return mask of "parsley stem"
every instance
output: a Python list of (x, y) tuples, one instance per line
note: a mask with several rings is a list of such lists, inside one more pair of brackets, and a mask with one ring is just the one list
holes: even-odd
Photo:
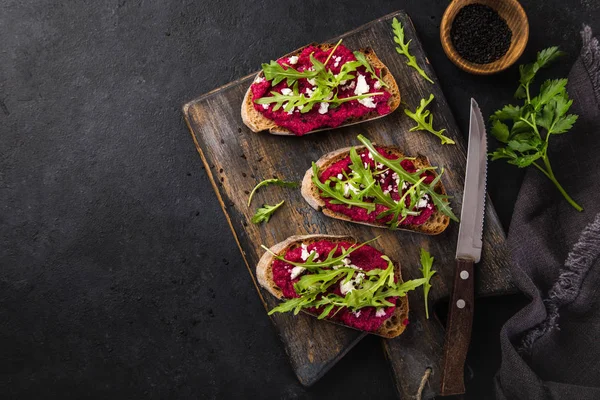
[(573, 207), (580, 212), (584, 209), (572, 199), (558, 181), (555, 176), (552, 170), (548, 157), (544, 157), (543, 160), (546, 168), (541, 167), (538, 163), (534, 162), (532, 164), (554, 183), (554, 184), (559, 191), (572, 207)]

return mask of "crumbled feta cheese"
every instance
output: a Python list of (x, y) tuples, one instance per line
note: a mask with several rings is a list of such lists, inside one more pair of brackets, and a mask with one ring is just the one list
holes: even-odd
[(355, 88), (357, 82), (353, 81), (349, 84), (344, 86), (341, 86), (341, 90), (350, 90)]
[(265, 81), (265, 78), (260, 76), (257, 76), (254, 81), (256, 83), (261, 83)]
[(315, 78), (310, 78), (312, 79), (307, 79), (307, 82), (312, 85), (314, 86), (316, 85), (316, 81)]
[(376, 163), (376, 168), (379, 169), (384, 169), (385, 166), (384, 165), (380, 163)]
[(378, 317), (382, 317), (386, 315), (386, 313), (385, 308), (378, 308), (376, 311), (375, 316)]
[(365, 97), (367, 98), (360, 99), (357, 101), (366, 107), (369, 108), (376, 108), (376, 104), (374, 102), (373, 97)]
[(305, 92), (309, 98), (313, 95), (314, 91), (314, 90), (310, 88), (306, 88), (305, 91)]
[(340, 80), (340, 85), (345, 85), (347, 82), (347, 80), (342, 80), (341, 82)]
[(392, 179), (394, 180), (398, 180), (399, 178), (398, 174), (395, 172), (392, 174)]
[(263, 109), (266, 109), (264, 110), (268, 109), (269, 105), (268, 107), (268, 104), (262, 104)]
[(359, 318), (361, 314), (361, 310), (357, 310), (359, 311), (352, 312), (355, 316), (355, 317)]
[(372, 160), (374, 159), (372, 154), (369, 150), (367, 153), (367, 157), (371, 160)]
[(334, 57), (334, 67), (338, 67), (342, 58), (341, 56), (336, 56), (338, 57)]
[(316, 253), (314, 249), (309, 252), (306, 244), (302, 244), (301, 247), (302, 252), (301, 253), (301, 259), (304, 261), (306, 261), (309, 257), (311, 254), (315, 253), (314, 260), (318, 259), (319, 255), (320, 254)]
[(365, 169), (369, 168), (369, 164), (365, 162), (363, 164)]
[(361, 95), (369, 92), (370, 87), (367, 83), (365, 78), (363, 74), (358, 74), (358, 77), (356, 83), (356, 87), (354, 91), (355, 96), (356, 95)]
[(422, 208), (426, 207), (428, 203), (429, 197), (426, 193), (425, 195), (421, 197), (421, 198), (417, 203), (416, 207), (418, 208)]
[(343, 179), (343, 175), (341, 173), (337, 175), (338, 180), (339, 179)]
[(349, 265), (351, 262), (351, 260), (347, 257), (343, 259), (342, 262), (345, 265)]
[(297, 278), (300, 275), (306, 270), (304, 267), (296, 266), (291, 271), (291, 278), (292, 280)]
[(350, 292), (354, 290), (363, 281), (365, 274), (361, 272), (359, 272), (356, 276), (344, 283), (345, 279), (341, 281), (340, 286), (340, 290), (342, 295), (345, 295)]
[(381, 84), (379, 80), (377, 80), (374, 84), (374, 88), (376, 89), (380, 89), (381, 88)]
[(286, 96), (291, 96), (293, 93), (292, 89), (288, 88), (284, 88), (282, 89), (281, 90), (281, 94), (285, 95)]
[(329, 103), (325, 102), (321, 102), (318, 110), (319, 114), (326, 114), (328, 111)]
[(348, 183), (345, 183), (344, 186), (344, 196), (348, 196), (348, 195), (350, 191), (354, 193), (354, 194), (358, 194), (360, 191), (361, 190), (357, 189), (352, 185)]
[(288, 62), (290, 65), (294, 65), (297, 64), (298, 60), (298, 56), (291, 56), (290, 58), (289, 56)]
[(409, 183), (406, 181), (405, 180), (402, 186), (402, 188), (403, 190), (408, 188), (409, 187)]

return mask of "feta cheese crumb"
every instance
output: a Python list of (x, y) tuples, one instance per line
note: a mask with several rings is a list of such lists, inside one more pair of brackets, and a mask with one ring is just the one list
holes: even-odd
[(338, 67), (342, 58), (341, 56), (336, 56), (338, 57), (334, 57), (334, 67)]
[(379, 80), (377, 80), (374, 84), (374, 88), (376, 89), (380, 89), (381, 88), (381, 84)]
[(402, 188), (403, 190), (408, 188), (409, 187), (409, 183), (406, 181), (405, 180), (402, 186)]
[(309, 257), (311, 254), (315, 253), (314, 260), (318, 259), (319, 255), (314, 249), (309, 252), (306, 244), (302, 244), (301, 247), (302, 252), (301, 253), (301, 259), (304, 261), (306, 261)]
[(297, 278), (300, 275), (306, 270), (304, 267), (296, 266), (291, 271), (291, 278), (292, 280)]
[(347, 257), (343, 259), (342, 262), (345, 265), (349, 265), (351, 262), (351, 260)]
[(265, 78), (260, 76), (256, 77), (258, 78), (255, 78), (254, 82), (257, 83), (261, 83), (265, 81)]
[(344, 196), (348, 196), (349, 192), (354, 192), (352, 193), (357, 194), (361, 191), (358, 189), (357, 189), (352, 185), (348, 183), (345, 183), (344, 186)]
[[(350, 90), (355, 88), (357, 82), (353, 81), (349, 84), (344, 86), (341, 86), (341, 90)], [(345, 82), (347, 81), (342, 81)]]
[(281, 89), (281, 94), (286, 95), (284, 96), (288, 96), (292, 95), (293, 92), (292, 89), (288, 88), (285, 88)]
[(305, 91), (306, 95), (310, 98), (313, 95), (314, 91), (314, 90), (310, 88), (306, 88)]
[(337, 178), (341, 180), (342, 178), (343, 180), (343, 176), (341, 173), (337, 175)]
[(290, 65), (294, 65), (297, 64), (298, 60), (298, 56), (291, 56), (290, 58), (289, 56), (288, 62)]
[(373, 97), (365, 97), (367, 98), (360, 99), (357, 101), (366, 107), (369, 108), (376, 108), (376, 104), (374, 102)]
[(347, 80), (342, 80), (341, 82), (340, 80), (340, 85), (345, 85), (347, 82)]
[(268, 107), (268, 104), (262, 104), (263, 109), (266, 109), (264, 110), (268, 109), (269, 105)]
[(358, 274), (347, 282), (344, 283), (344, 279), (340, 284), (340, 290), (342, 295), (345, 295), (350, 292), (354, 290), (363, 281), (365, 274), (361, 272), (358, 273)]
[(307, 79), (307, 82), (312, 85), (314, 86), (316, 85), (316, 81), (315, 78), (310, 78), (312, 79)]
[(352, 312), (355, 316), (355, 317), (359, 318), (361, 314), (361, 310), (357, 310), (359, 311)]
[(369, 151), (367, 152), (367, 156), (370, 160), (374, 160), (372, 153)]
[(328, 111), (329, 103), (325, 102), (321, 102), (318, 110), (319, 114), (326, 114)]
[(369, 164), (365, 162), (363, 164), (365, 169), (369, 168)]
[(358, 77), (356, 83), (356, 87), (354, 91), (355, 96), (356, 95), (361, 95), (369, 92), (370, 87), (367, 83), (365, 78), (363, 74), (358, 74)]
[(381, 317), (385, 316), (386, 312), (384, 308), (378, 308), (376, 311), (375, 316), (377, 317)]
[(416, 206), (418, 208), (423, 208), (427, 206), (429, 198), (429, 195), (425, 194), (425, 195), (421, 197), (421, 198), (418, 202)]

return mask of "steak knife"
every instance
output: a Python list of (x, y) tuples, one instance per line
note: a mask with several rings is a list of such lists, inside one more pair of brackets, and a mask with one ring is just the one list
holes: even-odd
[(482, 241), (486, 188), (487, 156), (487, 140), (484, 121), (478, 105), (475, 100), (471, 98), (470, 122), (465, 181), (456, 253), (456, 266), (453, 291), (450, 300), (444, 347), (444, 354), (441, 381), (441, 395), (461, 394), (465, 392), (464, 381), (464, 366), (471, 336), (474, 306), (474, 265), (480, 261), (482, 248)]

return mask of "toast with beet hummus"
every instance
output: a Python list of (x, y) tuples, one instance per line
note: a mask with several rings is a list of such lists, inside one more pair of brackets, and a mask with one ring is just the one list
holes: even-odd
[(406, 157), (399, 148), (387, 146), (377, 146), (361, 135), (358, 138), (364, 146), (343, 148), (327, 154), (318, 160), (305, 174), (302, 184), (302, 195), (312, 207), (328, 216), (346, 221), (378, 227), (412, 231), (430, 235), (440, 234), (448, 227), (450, 219), (458, 221), (451, 208), (444, 188), (441, 181), (442, 170), (438, 175), (425, 156)]
[(401, 334), (408, 323), (408, 314), (409, 308), (406, 293), (422, 285), (424, 278), (403, 282), (400, 270), (400, 264), (392, 260), (367, 243), (359, 244), (353, 237), (325, 235), (307, 235), (305, 236), (293, 236), (269, 249), (263, 246), (267, 250), (258, 262), (256, 273), (260, 285), (283, 302), (268, 313), (303, 311), (321, 319), (388, 338), (392, 338)]
[(283, 135), (303, 135), (327, 129), (350, 125), (382, 117), (394, 111), (400, 105), (400, 93), (394, 78), (388, 69), (378, 58), (372, 48), (353, 52), (341, 44), (311, 44), (268, 64), (263, 64), (262, 69), (246, 92), (242, 105), (241, 113), (243, 121), (252, 131), (256, 132), (268, 130), (270, 134)]

